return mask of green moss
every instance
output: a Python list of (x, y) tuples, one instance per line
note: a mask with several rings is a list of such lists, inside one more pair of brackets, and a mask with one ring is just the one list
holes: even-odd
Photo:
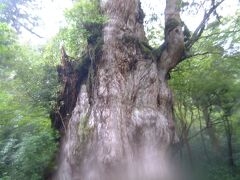
[(154, 58), (153, 57), (153, 49), (147, 42), (143, 41), (139, 41), (139, 43), (141, 50), (146, 56)]
[(139, 45), (140, 48), (143, 53), (146, 57), (150, 57), (152, 58), (154, 57), (152, 52), (153, 50), (153, 48), (147, 43), (149, 42), (144, 41), (140, 41), (137, 37), (129, 35), (124, 35), (122, 40), (123, 40), (124, 43), (130, 43)]
[(90, 135), (92, 131), (92, 127), (89, 127), (88, 124), (89, 116), (90, 115), (86, 114), (80, 119), (80, 121), (78, 129), (78, 133), (80, 137), (80, 141), (83, 143), (84, 143), (88, 140)]
[(181, 26), (181, 23), (175, 19), (173, 18), (171, 18), (166, 22), (165, 27), (165, 34), (168, 33), (178, 26)]
[(103, 24), (97, 23), (88, 23), (90, 24), (86, 24), (84, 25), (86, 30), (89, 32), (89, 36), (88, 36), (87, 40), (89, 44), (96, 44), (98, 41), (100, 36), (101, 38), (102, 34)]
[(162, 53), (166, 47), (166, 43), (163, 43), (162, 45), (157, 48), (153, 49), (153, 52), (152, 50), (153, 56), (157, 59), (159, 59), (160, 58)]
[(125, 43), (134, 43), (134, 45), (137, 41), (138, 43), (138, 39), (134, 36), (128, 34), (124, 34), (122, 37), (122, 41)]

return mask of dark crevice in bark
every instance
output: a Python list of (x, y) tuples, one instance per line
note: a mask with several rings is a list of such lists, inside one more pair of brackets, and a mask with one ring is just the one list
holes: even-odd
[[(83, 25), (84, 29), (90, 34), (87, 38), (87, 42), (88, 44), (86, 52), (78, 59), (70, 57), (66, 54), (64, 47), (62, 47), (61, 54), (61, 64), (57, 68), (59, 80), (62, 86), (59, 96), (57, 100), (57, 104), (50, 114), (52, 121), (52, 126), (57, 129), (61, 133), (61, 137), (64, 137), (68, 128), (68, 124), (74, 110), (81, 87), (83, 84), (87, 84), (87, 89), (89, 101), (90, 104), (94, 104), (93, 91), (95, 84), (95, 79), (97, 68), (97, 61), (100, 59), (102, 51), (103, 39), (102, 33), (103, 28), (103, 24), (98, 22), (96, 23), (89, 22), (85, 22)], [(100, 11), (100, 4), (96, 7), (99, 7), (99, 15), (103, 15)], [(91, 3), (101, 3), (96, 1)]]
[[(52, 120), (52, 125), (62, 133), (64, 133), (65, 132), (67, 127), (68, 121), (75, 106), (76, 101), (78, 93), (79, 93), (79, 88), (81, 79), (79, 77), (79, 73), (76, 69), (76, 62), (71, 60), (69, 56), (66, 53), (63, 47), (62, 48), (61, 54), (62, 52), (61, 64), (57, 68), (59, 80), (62, 85), (62, 88), (59, 96), (57, 102), (55, 109), (51, 112), (50, 116)], [(81, 78), (84, 79), (84, 74), (82, 74)]]
[(101, 47), (103, 43), (101, 36), (101, 29), (103, 27), (98, 24), (94, 26), (87, 26), (90, 28), (94, 28), (94, 27), (98, 29), (98, 33), (95, 33), (88, 38), (88, 52), (84, 54), (80, 60), (75, 59), (68, 56), (63, 46), (61, 52), (62, 55), (61, 60), (61, 64), (57, 68), (58, 73), (58, 77), (62, 87), (58, 97), (56, 106), (52, 111), (50, 115), (52, 122), (52, 126), (58, 130), (63, 136), (66, 131), (68, 124), (69, 119), (71, 118), (72, 112), (76, 104), (77, 98), (82, 84), (88, 84), (87, 88), (90, 101), (92, 104), (92, 94), (96, 68), (96, 63), (97, 57), (101, 57)]

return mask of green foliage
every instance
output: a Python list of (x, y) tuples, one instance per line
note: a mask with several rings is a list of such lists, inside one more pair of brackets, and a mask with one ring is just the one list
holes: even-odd
[(101, 14), (99, 6), (99, 1), (97, 0), (90, 0), (92, 1), (84, 0), (78, 0), (74, 5), (74, 7), (66, 12), (65, 14), (68, 25), (68, 26), (60, 30), (59, 34), (56, 37), (54, 41), (55, 41), (54, 45), (58, 44), (60, 47), (61, 43), (63, 43), (70, 56), (76, 58), (81, 57), (81, 56), (86, 50), (87, 42), (93, 44), (98, 41), (98, 38), (101, 37), (102, 29), (103, 24), (105, 23), (107, 19)]
[[(200, 167), (197, 168), (200, 168), (195, 171), (197, 171), (195, 175), (195, 179), (198, 180), (233, 180), (238, 180), (240, 176), (236, 173), (235, 173), (227, 166), (220, 163), (221, 164), (216, 164), (202, 163)], [(236, 169), (233, 171), (237, 171), (240, 169)], [(206, 173), (201, 173), (204, 172)]]
[(53, 142), (54, 142), (53, 136), (48, 132), (41, 132), (37, 135), (26, 134), (24, 138), (23, 136), (22, 142), (17, 146), (19, 146), (16, 152), (11, 155), (14, 157), (15, 162), (13, 162), (15, 170), (11, 172), (10, 176), (15, 177), (17, 178), (11, 178), (13, 179), (42, 179), (43, 176), (45, 171), (49, 166), (49, 162), (51, 162), (54, 154), (56, 151), (56, 147)]
[(51, 127), (50, 119), (48, 117), (48, 112), (50, 108), (50, 104), (53, 91), (56, 86), (56, 72), (54, 76), (52, 75), (55, 71), (53, 67), (43, 61), (40, 54), (28, 47), (20, 46), (17, 42), (16, 36), (9, 26), (1, 22), (0, 26), (1, 30), (0, 37), (0, 55), (1, 59), (0, 64), (0, 179), (43, 179), (43, 175), (47, 174), (47, 169), (53, 168), (52, 164), (57, 147), (55, 140), (57, 138), (57, 134)]
[(15, 63), (16, 73), (16, 77), (15, 79), (19, 81), (19, 90), (25, 92), (26, 96), (28, 96), (32, 99), (32, 103), (36, 103), (44, 107), (48, 110), (50, 110), (52, 105), (56, 100), (60, 86), (57, 80), (58, 80), (55, 64), (51, 64), (47, 61), (41, 57), (42, 55), (35, 51), (37, 50), (32, 50), (28, 47), (21, 47), (21, 54), (15, 60), (19, 63)]
[(14, 52), (16, 41), (16, 36), (11, 28), (5, 23), (0, 23), (0, 58), (0, 76), (3, 76), (3, 70), (2, 70), (7, 64), (10, 65), (8, 61), (9, 61), (10, 58), (14, 56)]
[(50, 127), (50, 121), (46, 113), (43, 108), (34, 106), (34, 107), (27, 101), (23, 99), (10, 94), (7, 92), (2, 92), (0, 95), (1, 102), (0, 103), (0, 113), (1, 117), (0, 126), (0, 160), (0, 177), (4, 178), (7, 176), (11, 179), (42, 179), (43, 176), (47, 168), (50, 168), (54, 155), (57, 147), (55, 142), (56, 134)]
[(91, 24), (100, 24), (104, 23), (106, 19), (102, 16), (100, 12), (100, 8), (99, 1), (97, 0), (89, 0), (91, 1), (83, 0), (78, 0), (72, 9), (71, 9), (66, 12), (66, 17), (69, 23), (76, 25), (79, 27), (83, 28)]
[[(170, 84), (174, 91), (175, 106), (174, 106), (177, 124), (180, 140), (186, 136), (186, 138), (181, 142), (183, 146), (181, 149), (186, 166), (191, 168), (195, 167), (195, 173), (192, 179), (207, 180), (235, 180), (240, 178), (238, 173), (239, 169), (239, 147), (240, 143), (239, 134), (239, 117), (240, 101), (239, 97), (240, 85), (239, 76), (240, 78), (239, 67), (239, 54), (237, 51), (239, 33), (232, 33), (240, 30), (236, 26), (236, 16), (233, 21), (229, 19), (223, 20), (225, 22), (223, 27), (219, 22), (212, 22), (204, 33), (202, 37), (194, 46), (191, 53), (201, 54), (183, 62), (171, 73), (171, 79)], [(231, 151), (234, 163), (236, 167), (230, 165), (229, 161), (230, 157), (229, 152)], [(190, 145), (190, 151), (186, 146), (187, 141)], [(191, 152), (192, 158), (189, 158), (189, 151)], [(231, 144), (232, 149), (229, 149), (229, 144)], [(215, 139), (212, 138), (215, 133)], [(228, 39), (231, 35), (231, 40)]]

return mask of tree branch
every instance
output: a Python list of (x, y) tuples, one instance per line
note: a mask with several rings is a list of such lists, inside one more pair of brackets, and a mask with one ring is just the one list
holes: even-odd
[(199, 56), (210, 54), (210, 52), (203, 52), (201, 53), (189, 54), (182, 57), (182, 60), (194, 57)]
[(182, 27), (180, 15), (178, 8), (178, 0), (166, 0), (165, 17), (165, 30), (164, 28), (165, 36), (165, 42), (166, 48), (161, 52), (160, 61), (159, 59), (160, 66), (159, 66), (165, 73), (166, 74), (172, 69), (181, 61), (181, 57), (184, 51), (184, 36), (182, 31)]
[[(195, 137), (197, 136), (202, 132), (208, 129), (210, 126), (208, 126), (204, 127), (203, 129), (201, 129), (196, 133), (187, 139), (190, 140)], [(220, 121), (219, 122), (211, 123), (211, 126), (214, 125), (220, 124), (224, 122)]]
[(20, 25), (28, 31), (39, 38), (43, 38), (43, 37), (39, 35), (26, 26), (23, 24), (19, 22)]
[(22, 27), (31, 33), (39, 38), (43, 38), (43, 37), (36, 33), (31, 29), (19, 21), (15, 18), (14, 20)]
[(212, 6), (208, 12), (205, 12), (205, 14), (202, 21), (201, 22), (194, 32), (192, 36), (188, 42), (187, 42), (185, 46), (188, 51), (198, 39), (199, 39), (203, 32), (205, 28), (205, 26), (207, 22), (208, 21), (210, 16), (215, 12), (218, 6), (224, 2), (224, 0), (221, 0), (221, 1), (217, 3), (212, 5)]
[(227, 34), (240, 32), (240, 29), (236, 30), (235, 30), (223, 32), (219, 32), (213, 33), (203, 36), (199, 37), (202, 39), (203, 38), (209, 38), (216, 35)]

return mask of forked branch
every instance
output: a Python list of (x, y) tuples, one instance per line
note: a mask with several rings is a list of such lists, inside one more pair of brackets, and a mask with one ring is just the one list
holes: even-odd
[(203, 32), (205, 28), (206, 24), (208, 21), (211, 15), (216, 12), (216, 10), (219, 6), (220, 5), (225, 1), (223, 0), (219, 1), (221, 2), (215, 3), (215, 0), (213, 4), (212, 2), (212, 6), (208, 12), (205, 12), (204, 16), (201, 22), (194, 32), (190, 39), (188, 41), (185, 46), (186, 50), (189, 50), (198, 39), (199, 39)]

